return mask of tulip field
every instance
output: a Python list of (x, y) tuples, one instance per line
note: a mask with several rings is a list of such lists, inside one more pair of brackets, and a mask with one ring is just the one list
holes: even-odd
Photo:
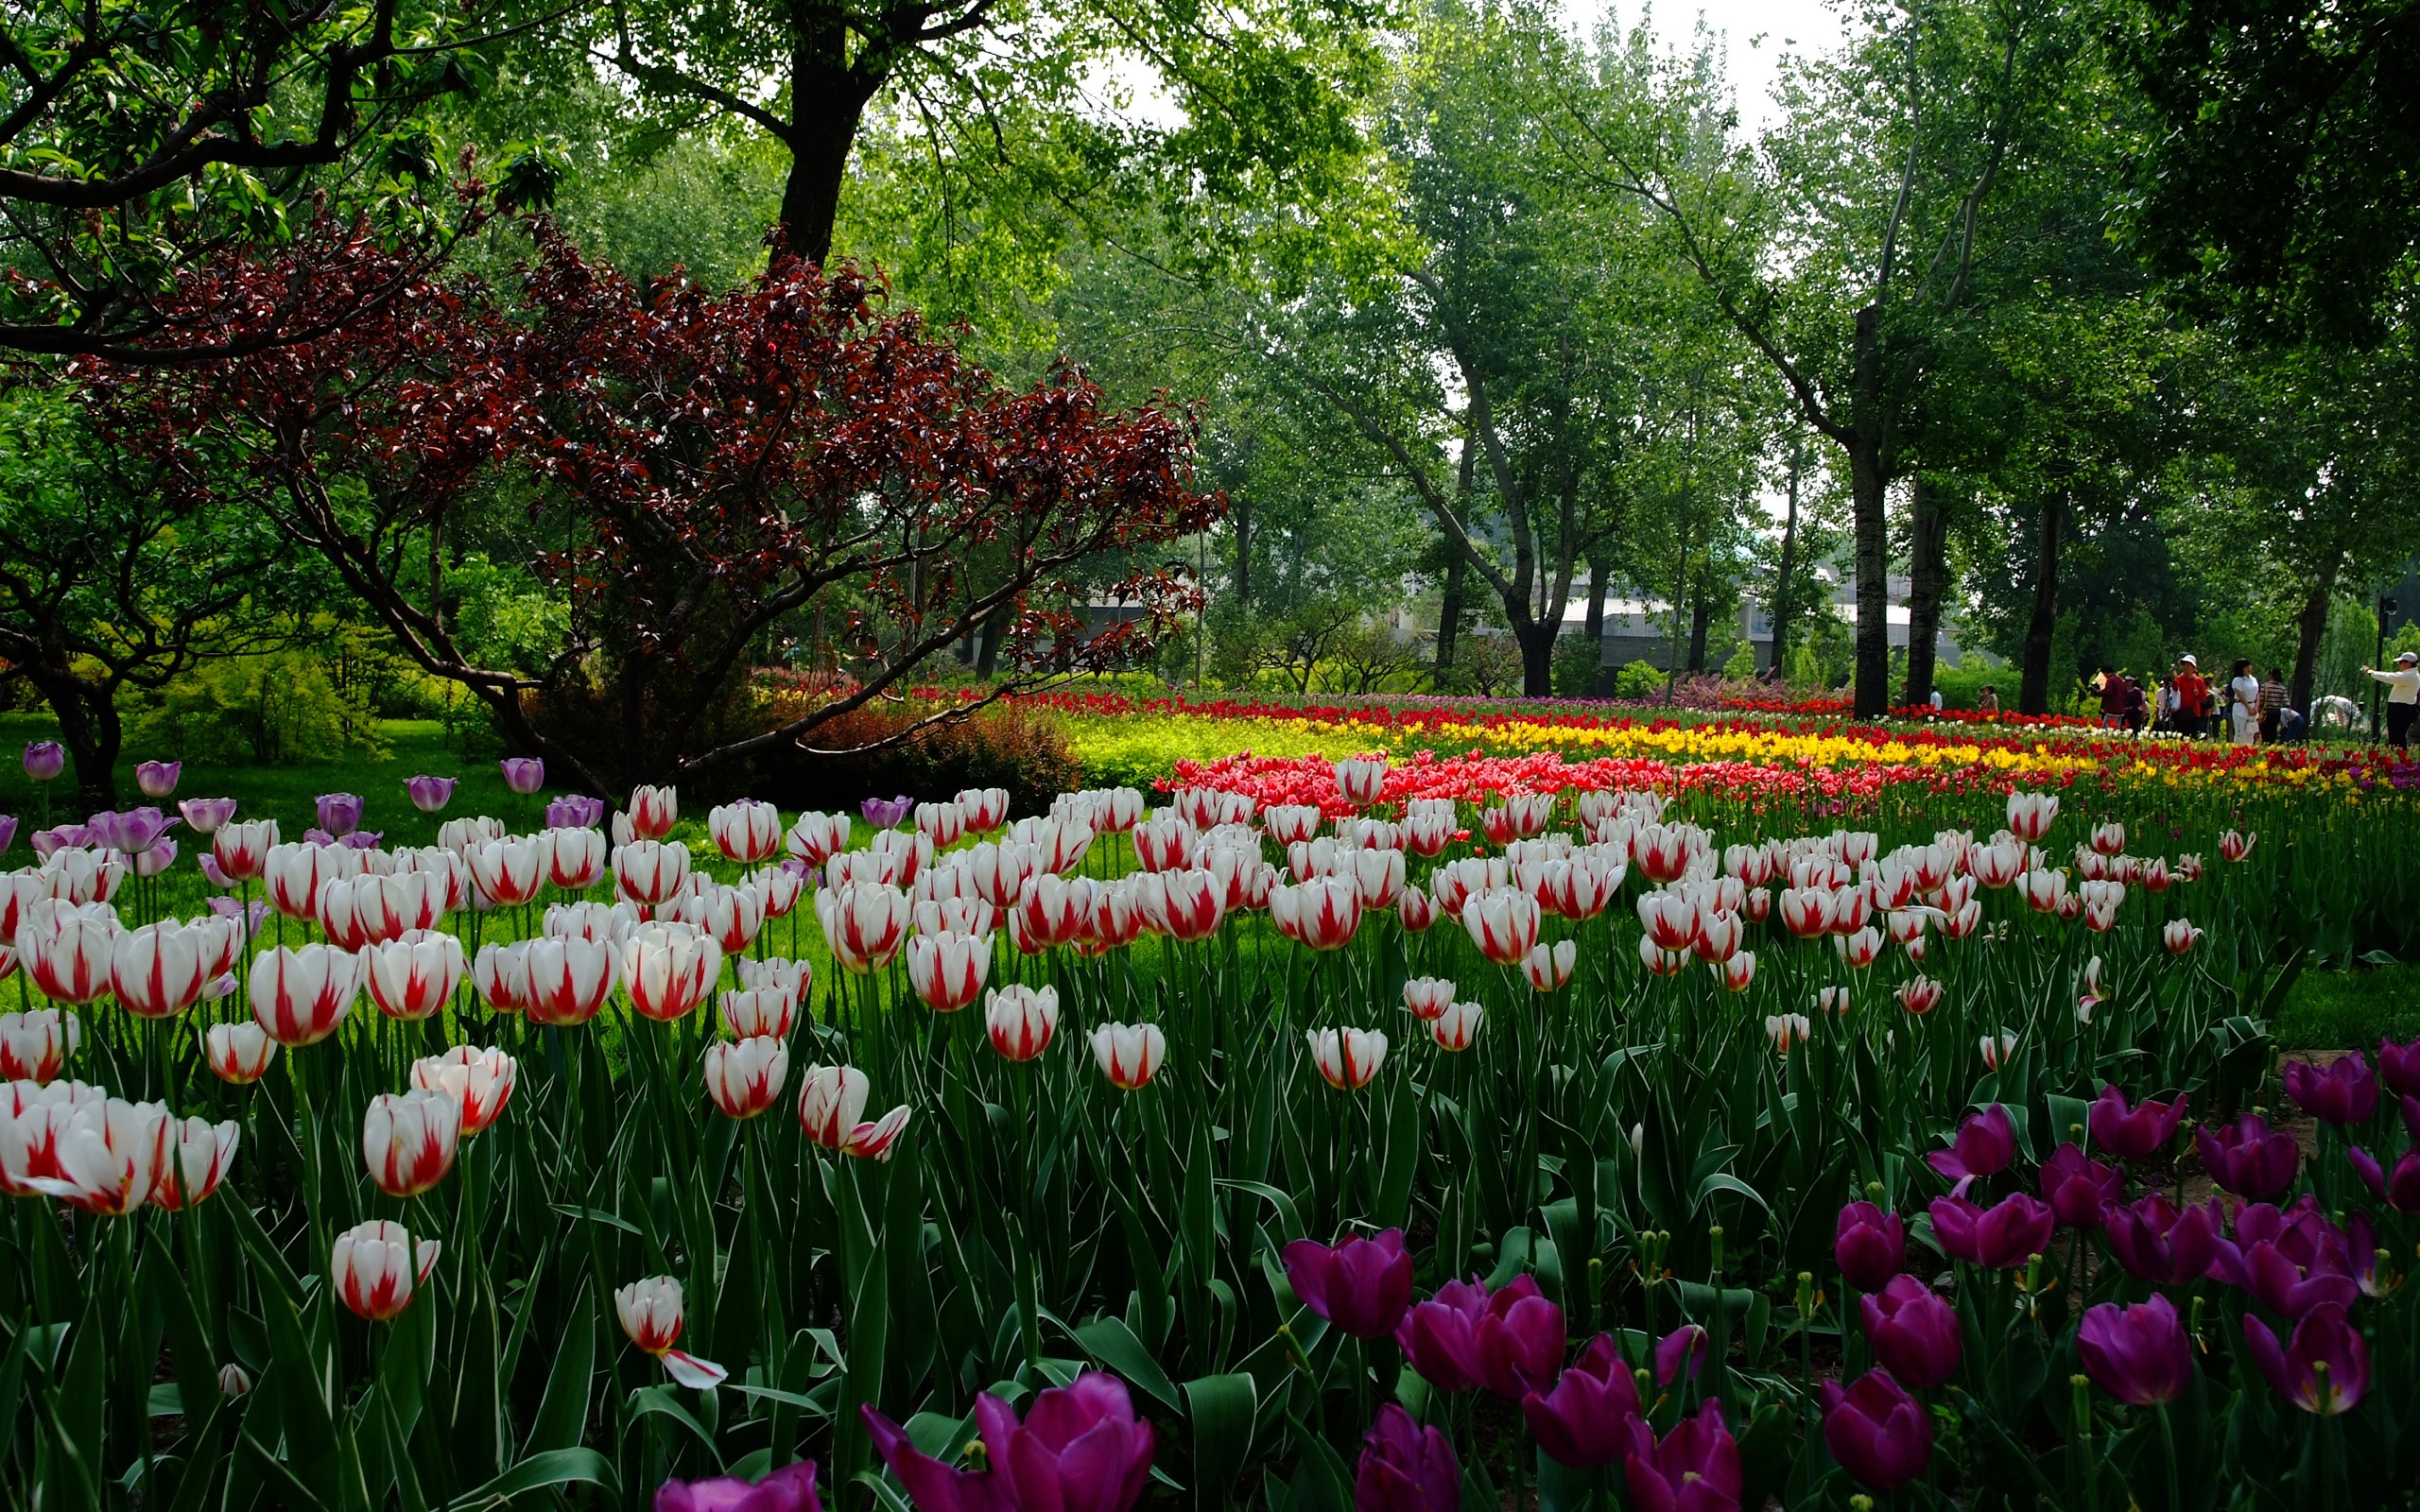
[[(2419, 1477), (2420, 1042), (2281, 1059), (2270, 1025), (2298, 972), (2420, 943), (2420, 805), (2391, 764), (2204, 764), (2043, 745), (1842, 764), (1716, 731), (1653, 749), (1216, 757), (1018, 814), (1003, 790), (873, 797), (848, 814), (546, 793), (537, 762), (507, 764), (519, 820), (451, 813), (449, 779), (285, 815), (175, 793), (173, 767), (138, 774), (151, 804), (33, 833), (34, 861), (0, 877), (0, 1507), (22, 1509), (866, 1508), (947, 1512), (1733, 1507), (2355, 1508), (2406, 1503)], [(437, 826), (433, 846), (388, 846), (366, 827), (408, 805)]]

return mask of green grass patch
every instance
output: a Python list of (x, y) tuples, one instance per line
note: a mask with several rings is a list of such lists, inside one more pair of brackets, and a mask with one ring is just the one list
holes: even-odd
[(2282, 1049), (2365, 1049), (2373, 1052), (2381, 1037), (2402, 1041), (2420, 1036), (2420, 968), (2396, 965), (2307, 972), (2294, 984), (2274, 1030)]

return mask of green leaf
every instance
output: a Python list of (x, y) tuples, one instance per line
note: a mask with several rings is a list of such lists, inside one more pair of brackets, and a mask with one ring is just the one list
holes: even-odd
[(719, 1471), (724, 1463), (710, 1433), (672, 1394), (669, 1388), (660, 1385), (634, 1388), (629, 1399), (626, 1413), (627, 1425), (634, 1425), (638, 1419), (650, 1416), (666, 1416), (685, 1428), (696, 1437)]
[(1194, 1444), (1194, 1479), (1197, 1506), (1217, 1506), (1238, 1481), (1251, 1457), (1258, 1399), (1254, 1378), (1242, 1372), (1197, 1378), (1184, 1385)]
[(593, 1288), (584, 1282), (574, 1305), (532, 1426), (522, 1447), (526, 1458), (579, 1445), (587, 1418), (595, 1360), (596, 1311)]
[(497, 1505), (516, 1496), (539, 1488), (578, 1483), (599, 1486), (618, 1494), (618, 1484), (611, 1462), (600, 1452), (583, 1447), (545, 1451), (527, 1457), (488, 1483), (448, 1503), (448, 1512), (469, 1512), (473, 1509)]
[(1183, 1411), (1174, 1383), (1132, 1332), (1120, 1320), (1104, 1314), (1072, 1331), (1075, 1337), (1097, 1361), (1173, 1411)]

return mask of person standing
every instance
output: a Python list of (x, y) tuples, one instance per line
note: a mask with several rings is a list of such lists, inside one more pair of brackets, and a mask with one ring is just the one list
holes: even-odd
[(2387, 686), (2386, 729), (2388, 744), (2399, 750), (2408, 750), (2415, 714), (2420, 712), (2420, 653), (2407, 650), (2397, 655), (2394, 671), (2382, 671), (2367, 667), (2361, 668), (2365, 675)]
[(1978, 703), (1979, 711), (1995, 713), (2000, 712), (2001, 704), (1995, 685), (1986, 683), (1982, 686)]
[(2200, 672), (2194, 655), (2187, 653), (2179, 658), (2178, 670), (2173, 682), (2178, 705), (2178, 727), (2187, 738), (2197, 738), (2206, 732), (2206, 722), (2209, 712), (2210, 688), (2206, 680)]
[(2261, 684), (2253, 672), (2253, 662), (2249, 659), (2239, 659), (2235, 664), (2234, 675), (2228, 685), (2231, 745), (2251, 746), (2256, 741), (2258, 730), (2258, 711), (2261, 696)]
[(2275, 743), (2279, 734), (2279, 713), (2288, 704), (2290, 694), (2279, 668), (2273, 664), (2265, 680), (2261, 683), (2258, 707), (2260, 736), (2264, 743)]

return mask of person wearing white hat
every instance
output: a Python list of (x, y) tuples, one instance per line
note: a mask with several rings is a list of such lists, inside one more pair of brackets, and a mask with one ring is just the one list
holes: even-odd
[(2211, 707), (2211, 695), (2208, 681), (2201, 673), (2195, 657), (2188, 652), (2178, 659), (2178, 670), (2172, 681), (2177, 703), (2177, 724), (2187, 738), (2199, 738), (2206, 732)]
[(2389, 744), (2398, 749), (2408, 749), (2415, 713), (2420, 712), (2420, 653), (2407, 650), (2397, 655), (2394, 671), (2383, 671), (2366, 667), (2361, 669), (2365, 674), (2387, 687), (2386, 724)]

